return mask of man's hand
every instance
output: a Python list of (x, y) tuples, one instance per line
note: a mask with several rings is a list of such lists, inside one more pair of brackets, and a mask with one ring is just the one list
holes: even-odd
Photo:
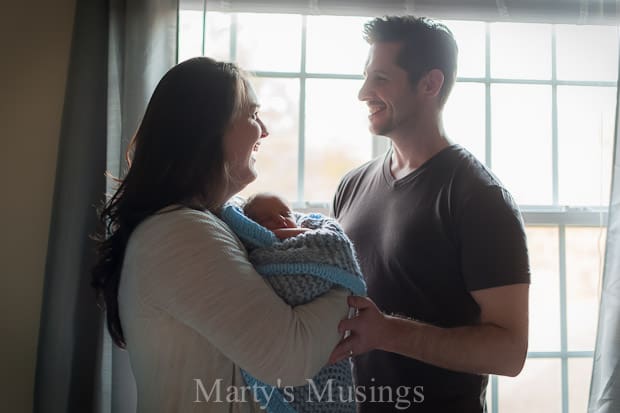
[(350, 334), (343, 339), (335, 348), (332, 353), (329, 360), (330, 364), (336, 363), (348, 357), (365, 353), (371, 350), (382, 348), (384, 340), (390, 338), (388, 317), (380, 311), (374, 302), (370, 299), (366, 297), (354, 296), (348, 296), (348, 303), (350, 307), (357, 309), (357, 314), (353, 318), (342, 320), (337, 328), (341, 335), (350, 330)]
[(455, 371), (480, 374), (496, 374), (510, 376), (516, 376), (521, 370), (527, 353), (528, 333), (528, 284), (516, 284), (474, 291), (470, 293), (481, 309), (479, 324), (461, 327), (443, 328), (408, 319), (383, 314), (369, 298), (349, 296), (349, 305), (358, 309), (360, 313), (354, 318), (341, 321), (339, 325), (339, 331), (351, 330), (351, 334), (339, 343), (331, 354), (329, 362), (334, 363), (353, 355), (357, 355), (376, 349), (395, 353), (443, 368)]

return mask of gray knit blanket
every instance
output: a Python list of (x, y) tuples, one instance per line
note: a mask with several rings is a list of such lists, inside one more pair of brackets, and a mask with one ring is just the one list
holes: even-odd
[[(245, 216), (238, 206), (226, 204), (221, 212), (221, 217), (243, 242), (248, 252), (250, 262), (254, 265), (258, 273), (265, 277), (278, 295), (292, 307), (309, 302), (337, 286), (346, 288), (356, 295), (366, 295), (366, 288), (352, 243), (335, 220), (319, 214), (294, 214), (298, 225), (312, 230), (281, 241), (270, 231)], [(333, 365), (326, 366), (304, 386), (276, 388), (261, 382), (242, 370), (247, 384), (252, 388), (263, 390), (253, 392), (261, 405), (268, 413), (347, 413), (356, 411), (355, 392), (353, 386), (350, 360), (344, 360)]]

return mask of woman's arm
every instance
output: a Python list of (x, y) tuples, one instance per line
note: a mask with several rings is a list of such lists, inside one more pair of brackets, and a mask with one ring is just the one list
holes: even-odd
[(186, 209), (156, 216), (144, 232), (138, 227), (131, 251), (143, 266), (140, 272), (140, 288), (144, 300), (199, 332), (236, 364), (260, 380), (270, 384), (293, 385), (306, 384), (305, 380), (314, 376), (326, 363), (330, 354), (340, 337), (337, 331), (338, 322), (347, 314), (346, 291), (339, 289), (330, 292), (310, 303), (292, 308), (282, 301), (248, 261), (246, 253), (227, 227), (212, 215)]

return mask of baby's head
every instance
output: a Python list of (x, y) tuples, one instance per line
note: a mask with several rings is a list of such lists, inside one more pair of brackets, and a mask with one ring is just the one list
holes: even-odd
[(297, 228), (293, 213), (284, 199), (272, 193), (257, 193), (249, 198), (244, 207), (244, 214), (251, 219), (268, 229), (273, 230), (285, 228)]

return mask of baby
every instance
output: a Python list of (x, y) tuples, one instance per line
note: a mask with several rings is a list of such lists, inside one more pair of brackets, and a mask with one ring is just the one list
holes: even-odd
[[(294, 307), (314, 300), (333, 288), (345, 288), (357, 295), (366, 295), (366, 289), (352, 243), (335, 220), (320, 214), (302, 214), (293, 212), (285, 200), (273, 193), (258, 193), (248, 199), (243, 209), (233, 203), (225, 205), (221, 212), (221, 217), (243, 242), (247, 250), (249, 260), (260, 275), (264, 277), (276, 293), (290, 306)], [(340, 392), (353, 388), (353, 383), (350, 360), (344, 360), (338, 363), (324, 367), (311, 379), (322, 388), (324, 383), (330, 394), (323, 399), (324, 395), (314, 400), (310, 397), (312, 389), (310, 384), (293, 387), (292, 393), (273, 387), (261, 382), (242, 369), (242, 374), (248, 386), (269, 389), (267, 393), (273, 395), (272, 399), (264, 397), (258, 392), (257, 399), (266, 412), (281, 411), (281, 406), (290, 405), (286, 410), (302, 413), (318, 412), (325, 413), (356, 413), (355, 400), (343, 400)], [(304, 232), (304, 236), (295, 237)]]
[(273, 232), (280, 240), (293, 237), (309, 230), (308, 228), (302, 228), (298, 226), (295, 220), (294, 213), (284, 199), (272, 193), (265, 192), (255, 194), (248, 199), (243, 209), (245, 215), (252, 220)]

